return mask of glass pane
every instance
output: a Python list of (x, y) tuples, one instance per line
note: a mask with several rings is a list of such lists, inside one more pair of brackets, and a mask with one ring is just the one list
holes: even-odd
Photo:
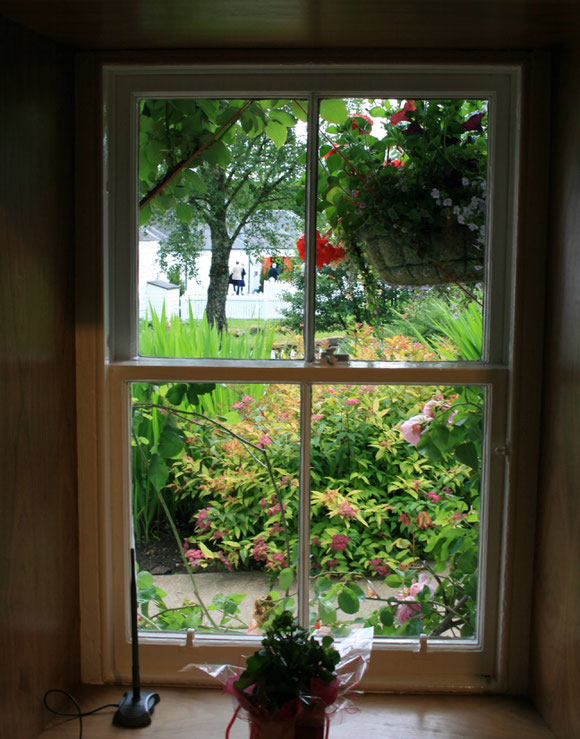
[(431, 638), (467, 638), (475, 636), (478, 582), (480, 489), (484, 390), (480, 387), (456, 387), (343, 385), (314, 387), (311, 452), (311, 620), (339, 634), (352, 624), (374, 625), (376, 636), (406, 638), (424, 633)]
[[(139, 347), (140, 355), (200, 358), (302, 358), (303, 297), (292, 278), (300, 263), (295, 246), (304, 224), (304, 173), (306, 134), (306, 101), (294, 100), (227, 100), (223, 99), (161, 100), (142, 100), (139, 119), (139, 314), (140, 318)], [(285, 320), (289, 309), (293, 319)]]
[(319, 145), (316, 334), (321, 351), (330, 347), (355, 359), (378, 360), (474, 360), (482, 358), (482, 323), (486, 229), (487, 135), (487, 100), (408, 100), (359, 98), (322, 100), (320, 108)]
[(298, 505), (299, 434), (299, 388), (291, 385), (217, 385), (212, 383), (132, 384), (132, 501), (138, 565), (139, 619), (141, 629), (177, 631), (192, 628), (201, 631), (260, 633), (261, 625), (276, 612), (295, 609)]

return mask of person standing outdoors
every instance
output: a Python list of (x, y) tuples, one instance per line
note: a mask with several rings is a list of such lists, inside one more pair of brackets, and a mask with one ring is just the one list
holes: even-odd
[(239, 296), (241, 285), (243, 268), (237, 260), (232, 270), (231, 275), (235, 294)]

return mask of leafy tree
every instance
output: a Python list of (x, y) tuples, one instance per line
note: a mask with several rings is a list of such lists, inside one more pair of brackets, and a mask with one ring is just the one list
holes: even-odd
[[(225, 305), (228, 287), (229, 257), (234, 241), (243, 235), (251, 250), (253, 240), (258, 238), (276, 248), (279, 235), (277, 212), (295, 207), (299, 164), (303, 161), (303, 146), (297, 141), (294, 129), (298, 115), (304, 120), (304, 111), (294, 103), (282, 100), (245, 101), (199, 99), (195, 100), (149, 100), (142, 103), (140, 121), (140, 207), (142, 224), (169, 212), (171, 218), (188, 225), (198, 233), (201, 226), (209, 227), (212, 255), (206, 312), (208, 321), (222, 329), (226, 327)], [(182, 242), (172, 234), (164, 247), (165, 254), (179, 255), (184, 269), (195, 253), (188, 242), (184, 252)]]
[[(320, 331), (333, 330), (347, 330), (354, 323), (380, 324), (394, 320), (397, 314), (392, 310), (399, 311), (406, 302), (408, 290), (401, 288), (388, 286), (374, 279), (373, 291), (369, 291), (366, 282), (372, 278), (369, 274), (364, 282), (361, 275), (353, 271), (350, 263), (339, 263), (322, 267), (317, 270), (316, 288), (316, 329)], [(299, 268), (293, 271), (292, 281), (298, 289), (295, 293), (289, 293), (284, 296), (288, 306), (284, 311), (285, 323), (297, 331), (303, 321), (304, 274)]]

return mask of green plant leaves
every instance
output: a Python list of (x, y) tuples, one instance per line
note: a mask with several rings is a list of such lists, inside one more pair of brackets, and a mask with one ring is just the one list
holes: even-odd
[(166, 427), (160, 435), (158, 445), (158, 454), (165, 458), (171, 458), (179, 455), (182, 451), (184, 446), (184, 442), (181, 436), (173, 431), (170, 427)]
[(476, 471), (479, 466), (479, 460), (477, 450), (475, 444), (472, 442), (466, 442), (456, 447), (455, 454), (456, 459), (463, 464), (467, 465)]
[(320, 117), (324, 120), (330, 123), (343, 124), (347, 120), (348, 112), (344, 100), (340, 99), (326, 99), (321, 101), (320, 106)]
[(152, 455), (149, 465), (149, 478), (155, 489), (160, 492), (166, 484), (169, 474), (167, 467), (163, 459), (158, 455)]
[(292, 568), (285, 568), (280, 572), (278, 582), (278, 586), (280, 590), (287, 591), (291, 587), (294, 577)]
[(219, 166), (225, 169), (228, 165), (230, 163), (231, 157), (229, 150), (221, 140), (214, 140), (202, 153), (201, 155), (205, 161), (215, 166)]
[(353, 590), (348, 587), (344, 587), (339, 594), (337, 599), (339, 607), (346, 613), (351, 614), (357, 613), (360, 607), (360, 603), (359, 599)]
[(271, 119), (266, 125), (265, 130), (267, 136), (273, 141), (277, 148), (281, 148), (287, 140), (287, 130), (286, 126)]

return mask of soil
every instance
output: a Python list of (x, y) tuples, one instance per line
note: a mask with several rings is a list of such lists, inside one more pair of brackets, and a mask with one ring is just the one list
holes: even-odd
[(137, 562), (140, 570), (146, 570), (155, 575), (185, 574), (185, 570), (172, 532), (166, 532), (160, 531), (146, 541), (136, 544), (136, 552)]

